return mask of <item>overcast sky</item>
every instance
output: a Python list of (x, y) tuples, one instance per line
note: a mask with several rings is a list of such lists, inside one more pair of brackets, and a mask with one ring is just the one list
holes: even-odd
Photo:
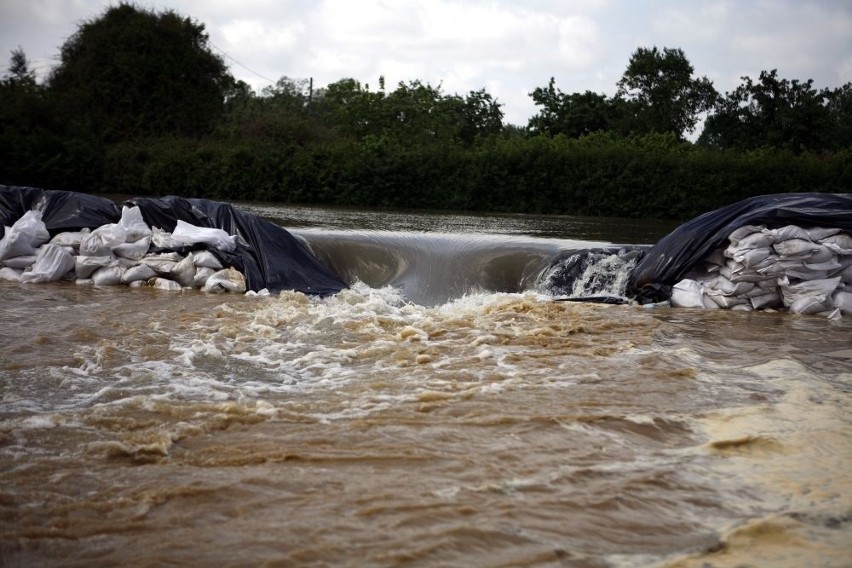
[[(313, 77), (316, 88), (350, 76), (377, 89), (380, 74), (391, 91), (399, 81), (419, 80), (441, 86), (446, 95), (484, 88), (502, 104), (506, 121), (523, 126), (537, 110), (528, 94), (554, 77), (563, 93), (591, 91), (612, 95), (636, 47), (682, 48), (699, 76), (708, 76), (721, 93), (735, 89), (744, 75), (756, 78), (762, 70), (778, 69), (779, 76), (789, 79), (814, 79), (816, 88), (833, 87), (852, 81), (852, 0), (671, 0), (156, 0), (136, 0), (135, 5), (159, 11), (170, 8), (205, 25), (213, 48), (223, 56), (233, 75), (259, 90), (286, 75), (293, 78)], [(12, 50), (20, 46), (41, 78), (57, 63), (59, 49), (81, 22), (99, 17), (113, 0), (0, 0), (0, 69), (7, 70)]]

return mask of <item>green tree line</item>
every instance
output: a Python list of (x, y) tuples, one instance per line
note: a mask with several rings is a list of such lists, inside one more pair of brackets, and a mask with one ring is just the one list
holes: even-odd
[[(529, 93), (538, 110), (524, 127), (504, 123), (502, 105), (483, 88), (460, 96), (416, 79), (389, 87), (381, 76), (375, 88), (349, 77), (315, 90), (308, 80), (285, 77), (258, 93), (231, 75), (222, 58), (212, 51), (203, 24), (170, 10), (158, 12), (122, 3), (81, 24), (61, 48), (58, 65), (39, 83), (20, 47), (12, 53), (9, 68), (0, 81), (0, 183), (91, 192), (148, 195), (175, 194), (225, 200), (263, 200), (289, 203), (668, 218), (682, 219), (755, 194), (800, 191), (850, 191), (852, 175), (852, 84), (817, 91), (811, 82), (779, 78), (775, 70), (761, 72), (757, 79), (745, 77), (734, 91), (720, 95), (706, 77), (698, 77), (682, 49), (638, 48), (632, 55), (612, 97), (592, 92), (562, 93), (554, 79)], [(686, 138), (704, 124), (695, 143)]]

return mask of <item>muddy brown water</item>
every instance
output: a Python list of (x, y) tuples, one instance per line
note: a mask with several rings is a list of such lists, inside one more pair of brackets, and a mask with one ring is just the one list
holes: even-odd
[[(5, 566), (217, 565), (222, 566), (848, 566), (852, 551), (852, 321), (788, 315), (564, 303), (530, 288), (514, 291), (474, 290), (438, 303), (413, 303), (399, 286), (359, 283), (333, 297), (320, 299), (288, 292), (268, 297), (222, 296), (141, 289), (80, 287), (72, 283), (25, 285), (0, 282), (0, 563)], [(563, 238), (602, 239), (584, 234)]]

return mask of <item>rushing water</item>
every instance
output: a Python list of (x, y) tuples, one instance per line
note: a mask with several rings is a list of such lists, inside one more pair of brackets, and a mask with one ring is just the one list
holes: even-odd
[(561, 252), (608, 243), (650, 244), (670, 227), (566, 218), (385, 214), (245, 205), (292, 229), (353, 286), (325, 300), (287, 292), (272, 297), (222, 296), (141, 289), (80, 287), (69, 283), (22, 285), (0, 281), (0, 566), (246, 566), (848, 566), (852, 553), (852, 332), (852, 321), (774, 313), (713, 311), (557, 302), (540, 283), (549, 259)]

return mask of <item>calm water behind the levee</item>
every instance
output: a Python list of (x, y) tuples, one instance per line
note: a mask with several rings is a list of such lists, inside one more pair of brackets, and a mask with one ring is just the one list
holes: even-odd
[(852, 398), (852, 322), (779, 314), (554, 303), (535, 286), (535, 271), (551, 254), (584, 246), (652, 243), (669, 228), (595, 228), (559, 230), (561, 218), (426, 216), (245, 205), (293, 230), (320, 251), (349, 250), (352, 288), (325, 300), (287, 292), (271, 297), (220, 296), (139, 289), (0, 283), (0, 565), (9, 566), (219, 565), (326, 566), (848, 566), (852, 509), (852, 432), (848, 411)]

